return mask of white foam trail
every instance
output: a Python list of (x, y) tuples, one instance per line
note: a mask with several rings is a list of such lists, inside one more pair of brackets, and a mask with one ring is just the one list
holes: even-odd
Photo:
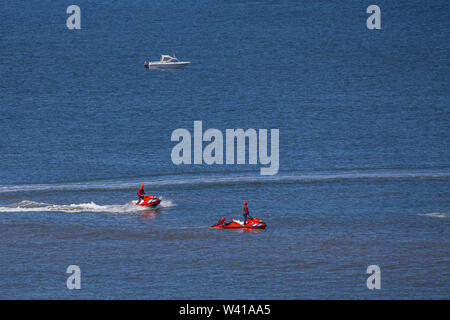
[(402, 170), (373, 169), (369, 170), (350, 170), (334, 172), (315, 172), (307, 173), (300, 172), (282, 173), (272, 176), (261, 176), (253, 172), (221, 174), (213, 173), (206, 173), (199, 175), (195, 175), (187, 174), (183, 175), (163, 176), (148, 178), (95, 181), (39, 184), (5, 185), (0, 185), (0, 193), (28, 192), (71, 191), (79, 191), (102, 190), (106, 191), (115, 190), (135, 190), (142, 182), (149, 188), (155, 188), (159, 186), (176, 185), (200, 185), (236, 183), (275, 183), (292, 182), (296, 183), (322, 181), (327, 181), (353, 179), (404, 179), (427, 178), (450, 178), (450, 172), (438, 170)]
[(161, 201), (158, 207), (169, 208), (169, 207), (173, 207), (175, 205), (172, 201), (168, 200), (164, 200), (162, 196), (159, 197), (159, 198)]
[(423, 216), (438, 218), (447, 218), (449, 215), (446, 213), (438, 212), (434, 212), (432, 213), (418, 214), (416, 215)]
[[(25, 200), (19, 203), (15, 208), (14, 206), (8, 207), (0, 207), (0, 212), (54, 212), (77, 213), (85, 212), (106, 213), (129, 213), (138, 212), (144, 210), (149, 210), (149, 208), (141, 207), (137, 207), (130, 204), (116, 205), (99, 205), (93, 202), (76, 204), (63, 205), (50, 204)], [(174, 204), (169, 200), (165, 202), (165, 207), (169, 207)], [(164, 203), (161, 201), (161, 205)]]

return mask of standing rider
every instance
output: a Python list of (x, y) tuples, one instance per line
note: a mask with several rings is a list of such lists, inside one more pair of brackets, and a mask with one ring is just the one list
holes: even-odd
[(244, 204), (243, 209), (244, 225), (246, 224), (248, 218), (252, 218), (249, 215), (249, 211), (247, 207), (247, 201), (244, 201), (243, 204)]
[(138, 200), (138, 204), (144, 199), (145, 193), (144, 188), (144, 184), (141, 184), (140, 188), (137, 192), (138, 198), (139, 196)]

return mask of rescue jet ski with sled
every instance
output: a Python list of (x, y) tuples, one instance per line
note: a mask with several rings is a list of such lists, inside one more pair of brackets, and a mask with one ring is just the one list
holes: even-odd
[(232, 219), (231, 218), (231, 222), (227, 222), (226, 223), (225, 218), (220, 219), (217, 223), (212, 226), (211, 227), (211, 228), (222, 229), (265, 229), (266, 227), (266, 223), (259, 219), (260, 218), (252, 217), (252, 218), (245, 221), (246, 222), (238, 220)]

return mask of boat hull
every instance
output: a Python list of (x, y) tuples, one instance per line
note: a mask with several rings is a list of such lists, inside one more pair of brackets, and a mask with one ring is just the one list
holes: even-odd
[(179, 62), (177, 63), (150, 63), (145, 65), (146, 68), (151, 69), (172, 69), (183, 68), (190, 64), (190, 62)]

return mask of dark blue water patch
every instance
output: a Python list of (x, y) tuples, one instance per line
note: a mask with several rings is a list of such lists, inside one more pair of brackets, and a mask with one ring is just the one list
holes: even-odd
[[(380, 1), (382, 30), (367, 30), (367, 4), (351, 2), (228, 1), (224, 3), (192, 1), (112, 3), (104, 1), (78, 1), (82, 14), (82, 30), (69, 31), (65, 26), (67, 4), (48, 1), (0, 4), (2, 15), (0, 82), (0, 201), (1, 298), (136, 299), (290, 299), (313, 298), (448, 299), (448, 282), (449, 172), (448, 51), (449, 3), (435, 0), (425, 4), (420, 1)], [(280, 129), (280, 172), (272, 178), (259, 176), (259, 165), (174, 165), (170, 156), (174, 143), (169, 139), (176, 128), (192, 129), (195, 120), (202, 120), (204, 129)], [(248, 201), (250, 213), (266, 221), (268, 230), (253, 232), (208, 229), (221, 217), (241, 219), (242, 201)], [(171, 71), (145, 70), (143, 61), (175, 52), (179, 58), (193, 62), (186, 69)], [(157, 210), (136, 210), (130, 205), (140, 184), (145, 183), (147, 192), (161, 196), (163, 205)], [(82, 291), (67, 290), (65, 269), (73, 263), (82, 269)], [(366, 268), (375, 263), (382, 270), (382, 290), (368, 290)], [(218, 288), (216, 279), (223, 279), (228, 284)]]

